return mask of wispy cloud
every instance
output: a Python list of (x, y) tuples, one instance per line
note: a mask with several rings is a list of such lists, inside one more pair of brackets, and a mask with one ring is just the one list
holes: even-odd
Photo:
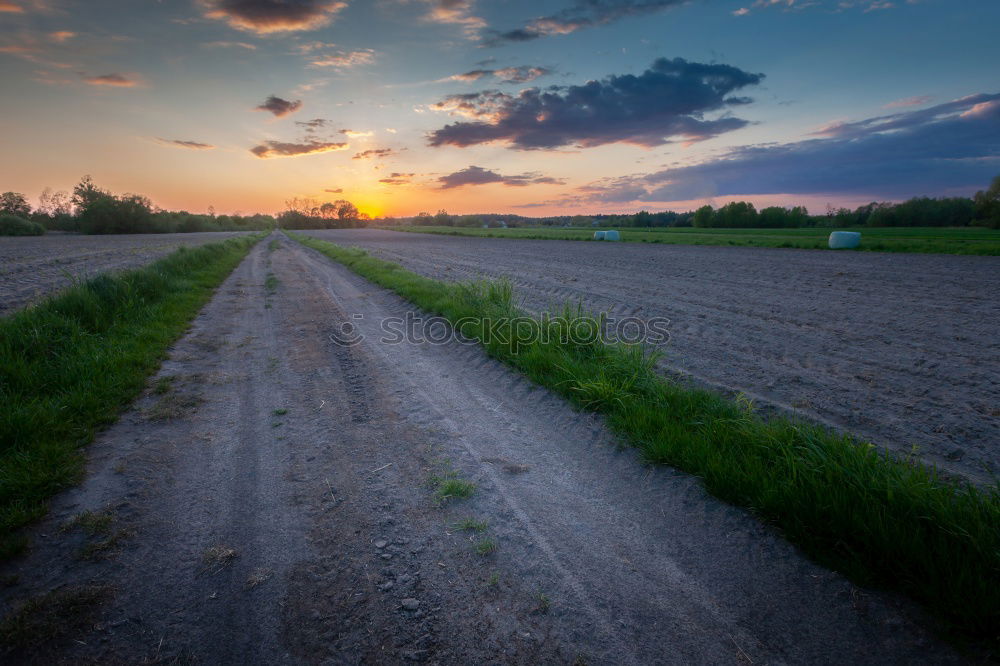
[(188, 140), (170, 139), (156, 137), (155, 141), (163, 145), (195, 150), (209, 150), (217, 147), (211, 144)]
[(337, 14), (347, 6), (346, 2), (334, 0), (200, 0), (207, 17), (224, 21), (233, 28), (264, 35), (283, 32), (309, 31), (320, 28), (330, 23)]
[(379, 179), (379, 183), (390, 185), (403, 185), (411, 183), (412, 179), (415, 175), (414, 173), (408, 173), (392, 172), (389, 177)]
[(920, 106), (928, 103), (934, 99), (934, 97), (929, 95), (922, 96), (915, 96), (902, 99), (891, 102), (882, 107), (888, 109), (897, 108), (902, 108), (916, 106)]
[(237, 41), (214, 41), (202, 44), (207, 48), (238, 48), (248, 50), (255, 50), (257, 49), (256, 45), (250, 43)]
[(338, 48), (336, 44), (319, 41), (304, 42), (295, 47), (295, 51), (305, 56), (309, 66), (316, 68), (330, 68), (340, 70), (373, 63), (378, 53), (369, 48), (349, 50)]
[(534, 19), (526, 23), (522, 27), (504, 32), (490, 31), (485, 40), (488, 45), (498, 45), (506, 43), (531, 41), (545, 36), (568, 34), (585, 28), (606, 25), (628, 17), (646, 15), (660, 12), (684, 3), (688, 0), (575, 0), (571, 6), (553, 14)]
[(546, 75), (552, 74), (554, 70), (545, 67), (535, 66), (519, 66), (496, 69), (477, 69), (454, 75), (444, 80), (472, 82), (485, 78), (492, 78), (504, 83), (526, 83)]
[(379, 159), (388, 157), (395, 154), (394, 150), (390, 148), (383, 148), (379, 149), (371, 149), (360, 152), (355, 155), (351, 158), (355, 160), (372, 159)]
[[(897, 7), (896, 3), (888, 0), (756, 0), (752, 4), (739, 8), (731, 13), (736, 16), (745, 16), (755, 11), (775, 8), (787, 12), (795, 12), (813, 8), (835, 13), (859, 8), (863, 13), (891, 9)], [(907, 0), (907, 4), (915, 4), (915, 0)]]
[(726, 114), (714, 119), (705, 119), (705, 113), (728, 111), (731, 107), (748, 104), (750, 98), (731, 96), (734, 91), (763, 81), (763, 75), (750, 73), (728, 65), (693, 63), (680, 58), (669, 60), (660, 58), (640, 75), (617, 75), (575, 86), (552, 86), (545, 89), (531, 88), (514, 95), (493, 91), (450, 96), (432, 108), (472, 119), (447, 125), (429, 134), (430, 146), (452, 145), (461, 147), (500, 141), (520, 149), (543, 149), (574, 145), (589, 147), (618, 142), (650, 147), (669, 143), (675, 136), (690, 141), (699, 141), (746, 126), (749, 122)]
[(476, 38), (481, 30), (486, 26), (485, 20), (473, 14), (474, 0), (423, 0), (429, 7), (424, 19), (433, 22), (447, 24), (453, 24), (461, 26), (466, 38)]
[(99, 75), (88, 75), (81, 73), (80, 75), (84, 82), (90, 85), (96, 86), (129, 88), (134, 87), (140, 84), (139, 78), (134, 75), (129, 75), (118, 73), (111, 73)]
[(296, 143), (273, 141), (269, 140), (251, 148), (250, 152), (259, 158), (292, 157), (347, 150), (350, 146), (346, 143), (311, 141)]

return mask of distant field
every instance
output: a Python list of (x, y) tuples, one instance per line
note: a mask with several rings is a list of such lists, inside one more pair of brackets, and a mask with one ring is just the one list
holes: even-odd
[[(1000, 256), (1000, 230), (964, 227), (954, 228), (920, 227), (865, 228), (845, 229), (862, 232), (861, 250), (887, 252), (933, 253)], [(827, 239), (832, 229), (809, 228), (797, 229), (715, 229), (693, 228), (647, 228), (641, 229), (619, 228), (623, 241), (687, 245), (748, 246), (811, 249), (827, 249)], [(499, 238), (579, 240), (592, 240), (594, 228), (474, 228), (395, 226), (393, 230), (422, 233)]]
[(29, 237), (0, 237), (0, 315), (5, 315), (94, 274), (142, 267), (172, 252), (180, 247), (195, 247), (245, 234), (248, 232), (197, 232), (193, 233), (159, 234), (90, 235), (58, 233)]

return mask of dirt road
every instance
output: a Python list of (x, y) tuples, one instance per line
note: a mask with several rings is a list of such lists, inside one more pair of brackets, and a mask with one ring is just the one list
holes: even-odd
[(618, 316), (667, 317), (670, 321), (665, 367), (726, 391), (745, 391), (760, 405), (768, 405), (857, 434), (897, 451), (913, 452), (941, 468), (984, 483), (1000, 472), (1000, 287), (1000, 257), (821, 252), (798, 250), (463, 238), (371, 230), (334, 230), (308, 233), (341, 244), (362, 246), (413, 271), (441, 279), (466, 279), (479, 276), (510, 277), (528, 309), (540, 310), (569, 301)]
[(0, 315), (4, 315), (69, 285), (74, 281), (102, 272), (135, 268), (145, 265), (183, 246), (192, 247), (240, 235), (246, 232), (204, 232), (200, 233), (105, 235), (90, 236), (79, 234), (52, 233), (36, 237), (0, 237)]
[[(796, 550), (744, 512), (714, 501), (688, 475), (642, 466), (630, 451), (621, 450), (600, 424), (458, 340), (441, 345), (382, 342), (381, 323), (410, 310), (403, 301), (300, 245), (283, 239), (276, 250), (261, 242), (220, 289), (163, 366), (158, 384), (90, 447), (87, 481), (57, 499), (51, 517), (36, 529), (35, 546), (26, 559), (3, 567), (2, 608), (36, 598), (35, 626), (45, 627), (37, 609), (59, 610), (56, 639), (28, 641), (5, 658), (36, 663), (209, 663), (214, 664), (469, 663), (953, 663), (959, 660), (932, 636), (908, 603), (863, 590), (803, 559)], [(472, 498), (437, 501), (428, 478), (450, 471), (476, 484)], [(347, 321), (365, 338), (351, 347), (332, 342)], [(488, 524), (480, 535), (454, 524), (469, 517)], [(476, 552), (486, 539), (495, 544), (494, 552)], [(271, 273), (279, 282), (273, 290), (264, 285)]]

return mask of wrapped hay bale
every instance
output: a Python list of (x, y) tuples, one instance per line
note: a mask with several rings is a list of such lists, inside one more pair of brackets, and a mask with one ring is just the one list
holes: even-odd
[(861, 240), (861, 233), (857, 232), (839, 231), (835, 231), (830, 234), (829, 239), (829, 249), (851, 249), (859, 247)]

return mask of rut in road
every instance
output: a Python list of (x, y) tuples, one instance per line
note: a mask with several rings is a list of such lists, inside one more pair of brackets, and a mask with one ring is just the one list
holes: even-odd
[[(470, 344), (386, 344), (380, 323), (407, 314), (407, 303), (281, 235), (277, 250), (260, 243), (223, 286), (164, 364), (159, 377), (174, 377), (167, 392), (151, 391), (91, 446), (87, 481), (56, 500), (51, 516), (37, 528), (33, 552), (0, 572), (21, 581), (1, 593), (5, 611), (27, 596), (89, 584), (106, 586), (111, 597), (62, 638), (19, 648), (6, 656), (39, 663), (136, 663), (144, 660), (249, 663), (584, 663), (898, 663), (959, 661), (929, 634), (919, 613), (904, 601), (865, 591), (802, 558), (795, 549), (743, 511), (714, 501), (689, 475), (644, 466), (615, 442), (596, 417), (575, 412), (560, 399), (532, 385)], [(427, 483), (431, 475), (451, 469), (477, 485), (472, 498), (437, 504)], [(66, 523), (85, 510), (106, 511), (112, 523), (98, 538)], [(352, 347), (333, 342), (349, 322), (365, 339)], [(455, 529), (464, 517), (488, 523), (482, 536)], [(87, 560), (78, 555), (107, 534), (119, 537)], [(476, 552), (476, 539), (491, 539), (499, 548), (489, 555)], [(270, 273), (280, 281), (272, 293), (263, 286)]]

